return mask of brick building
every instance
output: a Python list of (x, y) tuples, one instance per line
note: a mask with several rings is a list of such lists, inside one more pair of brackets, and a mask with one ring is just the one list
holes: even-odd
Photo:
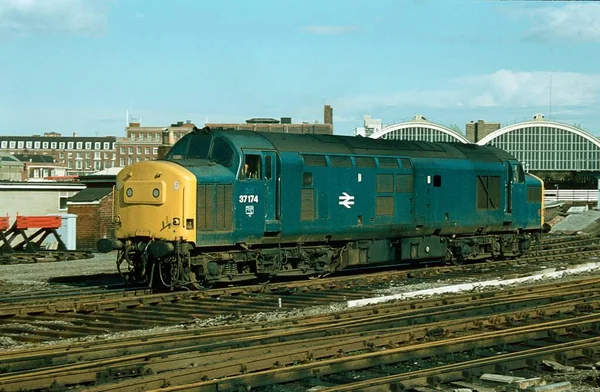
[(68, 213), (77, 215), (77, 227), (76, 238), (78, 250), (96, 250), (96, 242), (103, 237), (114, 238), (113, 207), (113, 187), (115, 183), (115, 175), (93, 175), (83, 177), (79, 180), (87, 187), (74, 196), (67, 200)]
[(55, 132), (50, 132), (43, 135), (23, 136), (0, 136), (0, 152), (25, 155), (48, 155), (54, 158), (54, 162), (65, 165), (67, 176), (85, 175), (103, 169), (115, 166), (115, 147), (116, 137), (112, 136), (98, 137), (82, 137), (75, 135), (67, 137)]
[(501, 125), (500, 123), (491, 123), (481, 120), (475, 121), (477, 122), (472, 121), (465, 125), (466, 137), (470, 142), (475, 143), (497, 130), (500, 129)]
[(126, 128), (126, 137), (122, 138), (118, 138), (115, 145), (116, 159), (117, 166), (122, 167), (138, 162), (152, 160), (159, 158), (159, 148), (163, 143), (163, 138), (167, 138), (169, 144), (171, 145), (193, 129), (195, 125), (189, 121), (184, 122), (177, 122), (168, 127), (144, 127), (138, 122), (130, 122)]

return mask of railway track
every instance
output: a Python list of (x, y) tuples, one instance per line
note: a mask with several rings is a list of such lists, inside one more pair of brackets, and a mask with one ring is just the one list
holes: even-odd
[[(0, 355), (0, 390), (45, 389), (51, 377), (56, 386), (107, 388), (111, 390), (127, 390), (131, 387), (124, 383), (131, 378), (132, 388), (149, 388), (146, 384), (138, 385), (141, 374), (161, 374), (163, 385), (184, 386), (200, 390), (215, 390), (217, 384), (202, 380), (236, 378), (218, 385), (219, 390), (233, 390), (227, 383), (261, 387), (253, 381), (247, 366), (227, 362), (230, 370), (237, 367), (238, 373), (219, 373), (212, 370), (201, 377), (169, 375), (187, 371), (189, 367), (212, 369), (206, 362), (222, 349), (221, 358), (235, 348), (242, 348), (246, 341), (262, 347), (268, 342), (285, 342), (298, 340), (302, 352), (307, 353), (307, 345), (334, 340), (351, 330), (363, 337), (372, 330), (381, 333), (389, 329), (408, 328), (412, 334), (408, 342), (398, 341), (398, 347), (415, 340), (415, 325), (423, 325), (426, 332), (421, 339), (436, 341), (451, 335), (472, 333), (466, 324), (478, 319), (480, 333), (492, 327), (484, 319), (495, 318), (502, 321), (494, 328), (509, 329), (528, 320), (546, 320), (548, 315), (595, 313), (598, 308), (596, 301), (598, 282), (591, 279), (577, 283), (567, 290), (582, 292), (580, 297), (556, 285), (547, 285), (546, 291), (535, 294), (530, 289), (475, 293), (395, 303), (399, 310), (391, 311), (387, 304), (349, 311), (343, 304), (348, 300), (381, 295), (393, 286), (436, 282), (459, 278), (469, 280), (481, 279), (498, 274), (508, 276), (525, 274), (550, 258), (566, 263), (570, 260), (598, 256), (597, 238), (590, 238), (540, 246), (537, 254), (527, 259), (486, 263), (379, 272), (367, 275), (345, 276), (300, 282), (288, 282), (240, 287), (226, 287), (198, 292), (151, 293), (146, 290), (112, 290), (88, 291), (81, 295), (76, 290), (59, 298), (4, 298), (0, 304), (0, 345), (7, 348), (6, 355)], [(331, 346), (322, 352), (336, 353), (324, 360), (343, 360), (353, 357), (348, 366), (335, 363), (336, 371), (327, 376), (320, 367), (300, 369), (298, 374), (314, 374), (310, 379), (286, 374), (272, 377), (300, 383), (304, 388), (312, 384), (340, 388), (348, 382), (348, 372), (373, 373), (373, 368), (354, 367), (354, 352), (343, 346)], [(412, 371), (408, 365), (384, 359), (376, 368), (403, 374)], [(292, 366), (282, 359), (255, 361), (270, 365), (257, 373)], [(372, 315), (381, 317), (386, 314), (394, 319), (381, 328), (367, 320)], [(308, 365), (314, 357), (303, 358), (297, 353), (290, 357), (296, 365)], [(444, 317), (461, 321), (464, 329), (442, 325)], [(371, 354), (380, 350), (388, 351), (394, 344), (384, 348), (367, 345), (360, 354)], [(538, 308), (530, 312), (523, 304), (509, 316), (498, 316), (513, 309), (513, 301)], [(295, 338), (284, 334), (304, 327), (309, 336)], [(393, 379), (389, 386), (408, 387), (407, 381)], [(571, 301), (560, 311), (552, 310), (549, 305)], [(488, 300), (489, 304), (469, 311), (471, 304)], [(160, 356), (176, 360), (151, 366)], [(202, 352), (211, 352), (204, 361), (197, 359)], [(453, 378), (442, 374), (439, 378), (441, 384)], [(290, 350), (284, 346), (270, 348), (275, 352)], [(429, 375), (424, 378), (431, 385), (436, 376)], [(443, 346), (433, 346), (430, 350), (447, 351)], [(284, 319), (303, 314), (312, 315), (291, 320)], [(448, 363), (457, 362), (451, 351)], [(34, 375), (36, 368), (48, 376)], [(371, 379), (381, 378), (384, 385), (389, 374)], [(240, 351), (241, 358), (246, 358), (248, 351)], [(147, 385), (158, 388), (156, 380)], [(240, 324), (240, 320), (250, 320), (248, 324)]]
[[(386, 390), (381, 387), (408, 388), (460, 380), (469, 380), (486, 371), (510, 370), (539, 367), (542, 359), (554, 359), (560, 354), (563, 361), (584, 357), (593, 363), (600, 348), (600, 338), (595, 337), (600, 329), (600, 277), (573, 282), (560, 282), (532, 287), (476, 294), (472, 293), (391, 303), (382, 306), (340, 310), (333, 314), (312, 315), (294, 319), (250, 320), (246, 323), (181, 328), (176, 332), (148, 333), (108, 340), (94, 340), (64, 345), (41, 346), (31, 350), (13, 350), (0, 355), (0, 387), (4, 390), (39, 390), (47, 388), (74, 387), (100, 391), (156, 389), (168, 386), (167, 390), (232, 391), (298, 382), (305, 386), (316, 383), (334, 390)], [(416, 361), (426, 366), (429, 357), (445, 357), (450, 365), (434, 366), (438, 361), (432, 361), (429, 368), (410, 371)], [(465, 354), (476, 350), (498, 353), (490, 358), (470, 359)], [(370, 379), (348, 383), (349, 373), (362, 372)], [(459, 358), (467, 358), (464, 364)]]
[[(472, 279), (479, 280), (503, 275), (507, 277), (529, 273), (540, 268), (539, 261), (558, 260), (563, 261), (583, 259), (600, 256), (600, 246), (597, 238), (590, 239), (562, 242), (560, 248), (542, 249), (532, 256), (515, 260), (498, 261), (491, 263), (478, 263), (455, 266), (435, 266), (428, 268), (411, 268), (399, 270), (388, 270), (367, 274), (339, 276), (312, 280), (217, 288), (200, 291), (155, 293), (143, 287), (133, 288), (123, 288), (119, 286), (99, 288), (95, 287), (36, 293), (32, 294), (27, 292), (3, 295), (0, 301), (0, 321), (14, 321), (24, 316), (35, 316), (41, 319), (40, 314), (51, 319), (55, 313), (63, 319), (77, 315), (82, 318), (86, 315), (110, 312), (123, 316), (136, 310), (147, 312), (151, 311), (164, 312), (164, 307), (182, 307), (183, 312), (178, 314), (177, 322), (185, 322), (186, 306), (200, 307), (197, 313), (202, 313), (202, 302), (206, 303), (208, 308), (215, 307), (212, 303), (216, 301), (223, 313), (239, 311), (239, 305), (254, 301), (261, 295), (268, 308), (279, 307), (279, 299), (283, 299), (283, 307), (296, 306), (312, 294), (315, 298), (314, 302), (326, 303), (346, 299), (354, 299), (382, 295), (389, 291), (390, 286), (412, 284), (431, 284), (435, 282), (459, 277), (466, 281)], [(298, 301), (292, 296), (299, 294), (305, 299)], [(229, 301), (230, 307), (225, 306)], [(214, 313), (209, 310), (207, 314)]]
[(3, 253), (0, 252), (0, 264), (21, 264), (53, 262), (69, 260), (86, 259), (93, 257), (93, 253), (89, 251), (39, 251), (32, 253), (22, 252)]

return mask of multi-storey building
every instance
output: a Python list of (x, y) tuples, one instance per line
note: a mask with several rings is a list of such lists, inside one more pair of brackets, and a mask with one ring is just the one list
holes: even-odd
[(7, 152), (13, 154), (36, 155), (49, 155), (53, 157), (56, 163), (66, 165), (66, 176), (77, 176), (89, 174), (102, 169), (115, 166), (116, 155), (115, 150), (116, 137), (112, 136), (98, 137), (84, 137), (74, 134), (68, 137), (55, 132), (50, 132), (43, 135), (23, 136), (0, 136), (0, 152)]
[(118, 138), (115, 144), (116, 160), (116, 166), (123, 167), (138, 162), (157, 159), (159, 156), (159, 147), (164, 144), (172, 144), (195, 127), (190, 121), (173, 123), (170, 127), (144, 127), (138, 122), (130, 122), (126, 129), (126, 137), (122, 138)]

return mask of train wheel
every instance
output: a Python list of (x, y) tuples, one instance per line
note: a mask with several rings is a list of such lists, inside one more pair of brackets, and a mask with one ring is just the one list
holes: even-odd
[(455, 257), (453, 253), (450, 249), (446, 249), (446, 253), (445, 260), (447, 264), (449, 264), (457, 266), (462, 265), (464, 261), (462, 257), (463, 256)]
[(191, 271), (190, 271), (188, 275), (189, 280), (189, 284), (187, 286), (189, 289), (194, 290), (199, 290), (205, 287), (198, 281), (197, 281), (195, 272)]

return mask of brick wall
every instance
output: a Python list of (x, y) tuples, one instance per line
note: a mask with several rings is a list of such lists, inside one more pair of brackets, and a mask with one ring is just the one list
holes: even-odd
[(77, 229), (76, 238), (78, 250), (91, 250), (96, 251), (96, 242), (103, 237), (114, 238), (114, 224), (112, 223), (113, 205), (112, 193), (102, 199), (99, 204), (85, 204), (69, 205), (69, 213), (77, 214)]

